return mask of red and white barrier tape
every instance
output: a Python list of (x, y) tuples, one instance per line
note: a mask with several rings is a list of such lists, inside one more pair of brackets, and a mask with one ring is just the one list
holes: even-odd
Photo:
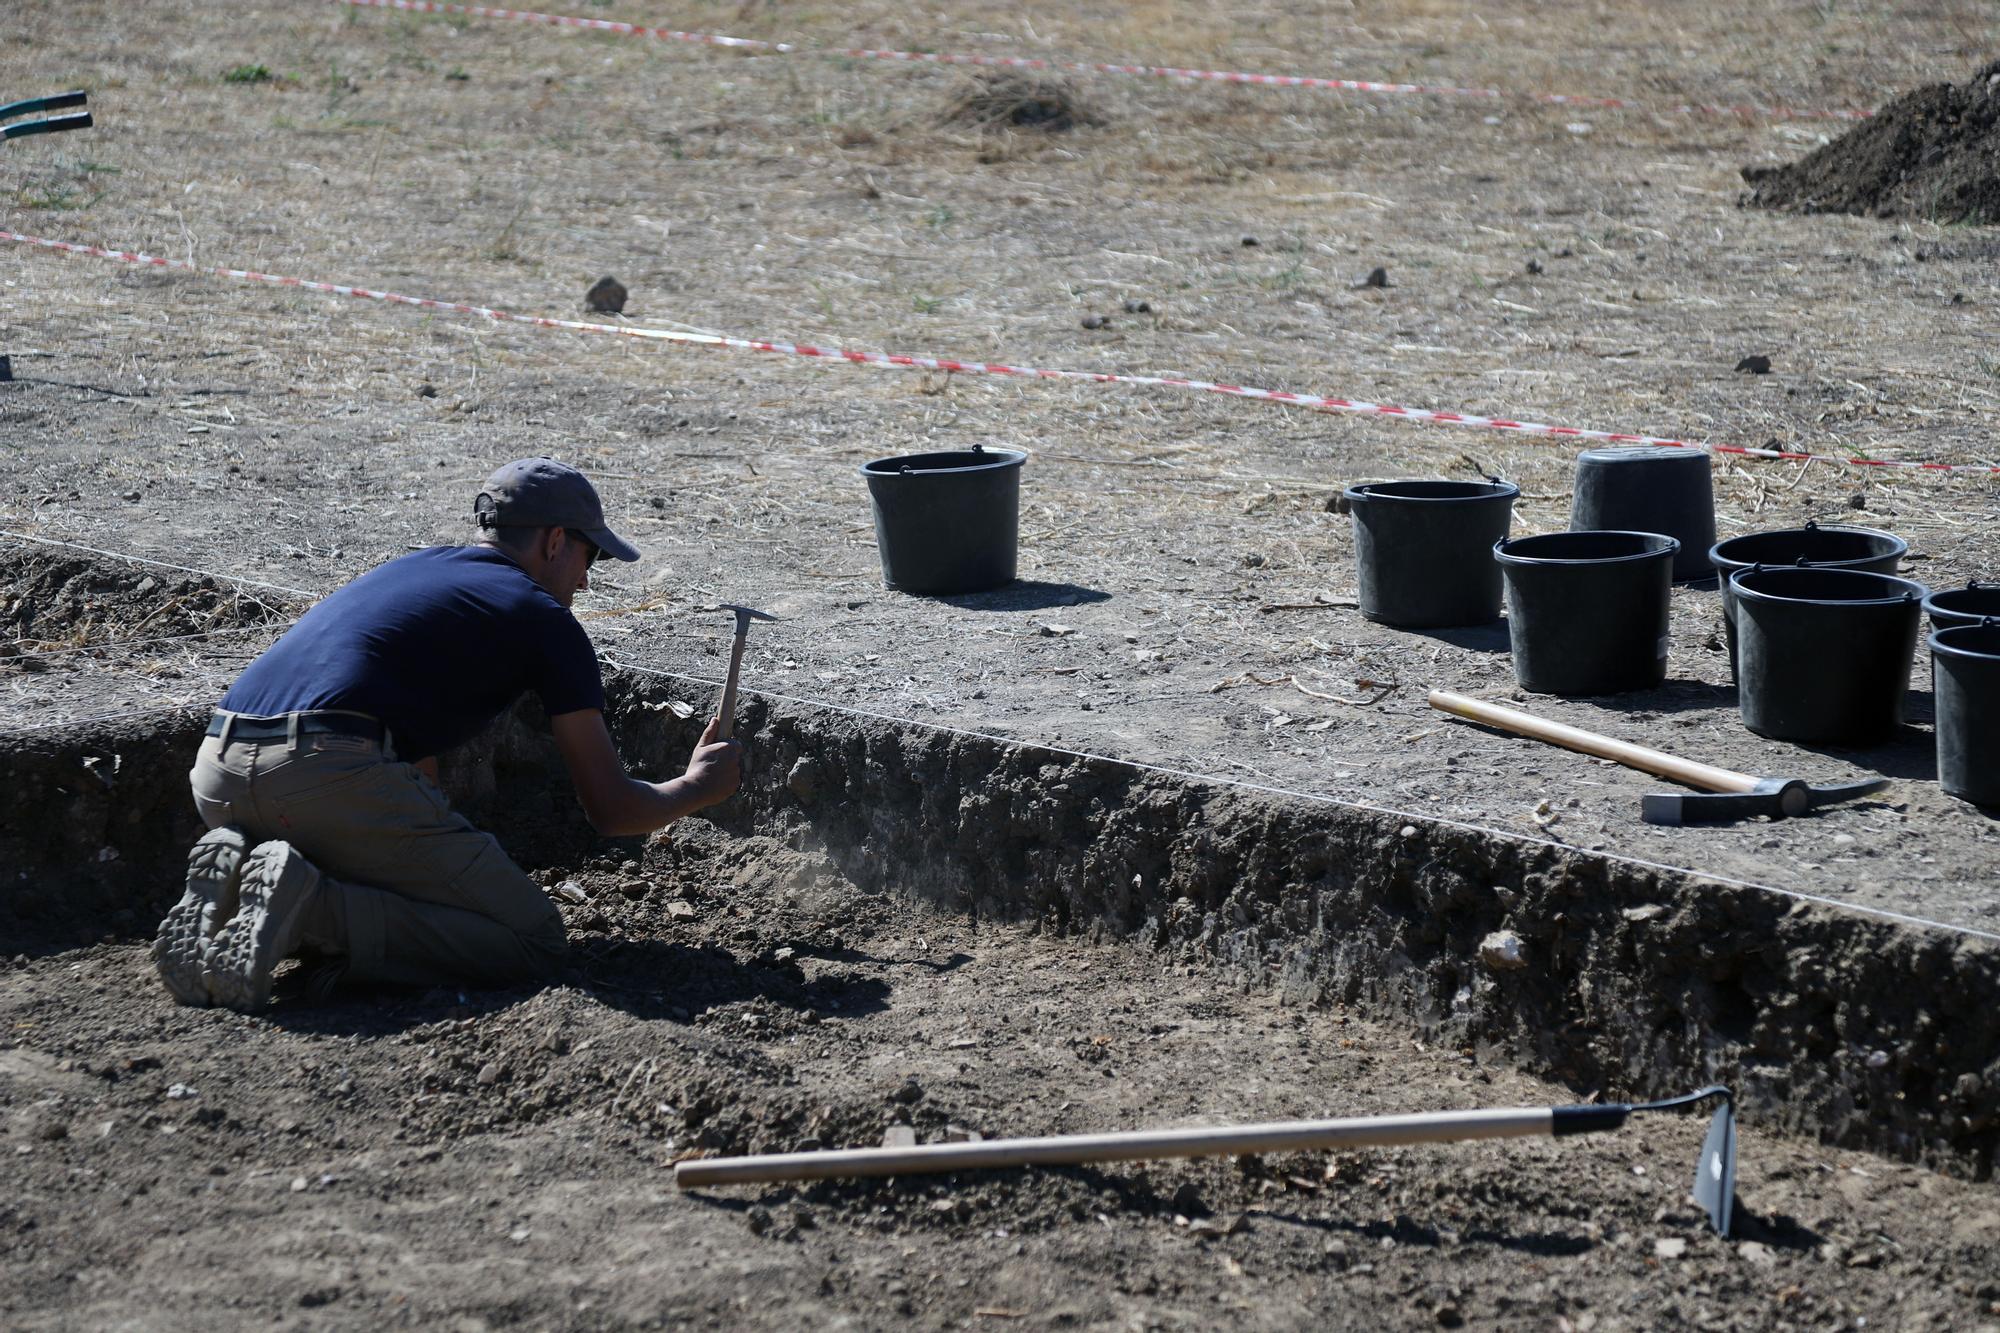
[(1090, 74), (1102, 74), (1327, 91), (1420, 95), (1498, 100), (1515, 97), (1543, 104), (1652, 112), (1656, 114), (1728, 116), (1742, 118), (1863, 120), (1874, 115), (1868, 110), (1794, 108), (1785, 106), (1685, 104), (1657, 107), (1622, 98), (1558, 93), (1511, 94), (1495, 89), (1094, 62), (1069, 62), (1032, 58), (858, 48), (804, 47), (789, 43), (650, 27), (617, 21), (424, 0), (332, 0), (350, 6), (515, 21), (611, 33), (622, 36), (786, 54)]
[(0, 239), (56, 251), (209, 276), (237, 279), (467, 315), (529, 326), (872, 365), (956, 373), (1169, 388), (1232, 396), (1343, 414), (1372, 416), (1602, 443), (1635, 444), (1695, 449), (1714, 454), (1797, 462), (1835, 462), (1864, 467), (2000, 474), (2000, 465), (1882, 460), (1689, 441), (1643, 434), (1603, 431), (1261, 388), (1181, 377), (1089, 372), (875, 352), (519, 314), (481, 306), (234, 268), (201, 265), (155, 256), (35, 237), (0, 229)]

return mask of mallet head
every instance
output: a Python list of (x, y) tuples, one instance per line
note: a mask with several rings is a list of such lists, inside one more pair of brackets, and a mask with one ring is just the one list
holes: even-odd
[(735, 612), (735, 632), (739, 638), (747, 634), (749, 623), (753, 620), (776, 622), (780, 617), (750, 607), (734, 604), (718, 604), (718, 609)]
[(1723, 822), (1763, 815), (1775, 818), (1800, 816), (1815, 808), (1875, 792), (1889, 785), (1887, 777), (1834, 785), (1809, 785), (1797, 779), (1764, 779), (1748, 792), (1712, 793), (1646, 793), (1642, 798), (1642, 821), (1653, 824), (1672, 825), (1699, 822)]

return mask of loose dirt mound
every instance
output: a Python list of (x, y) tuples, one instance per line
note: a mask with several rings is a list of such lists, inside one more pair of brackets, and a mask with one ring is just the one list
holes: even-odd
[(293, 618), (304, 609), (298, 600), (267, 591), (255, 593), (221, 583), (209, 575), (113, 566), (79, 556), (32, 553), (0, 563), (0, 658), (51, 650), (247, 627)]
[(1865, 123), (1793, 164), (1781, 167), (1745, 167), (1742, 176), (1755, 187), (1747, 202), (1756, 206), (1800, 212), (1841, 212), (1866, 216), (1917, 218), (1937, 222), (2000, 223), (2000, 62), (1995, 62), (1961, 85), (1931, 84), (1894, 101)]

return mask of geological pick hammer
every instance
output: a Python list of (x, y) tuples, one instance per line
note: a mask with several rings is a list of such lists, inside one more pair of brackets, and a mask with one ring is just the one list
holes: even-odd
[(1703, 794), (1649, 793), (1642, 797), (1641, 819), (1650, 824), (1673, 825), (1702, 821), (1721, 822), (1761, 815), (1776, 818), (1801, 815), (1818, 807), (1877, 791), (1889, 785), (1887, 778), (1832, 785), (1810, 785), (1799, 779), (1754, 777), (1613, 739), (1494, 704), (1444, 691), (1431, 691), (1429, 701), (1434, 708), (1471, 721), (1595, 756), (1705, 790)]
[(735, 634), (727, 677), (718, 715), (719, 724), (718, 739), (729, 740), (733, 733), (733, 717), (737, 694), (740, 667), (747, 639), (748, 626), (752, 620), (777, 621), (779, 617), (741, 605), (720, 604), (719, 609), (735, 612)]

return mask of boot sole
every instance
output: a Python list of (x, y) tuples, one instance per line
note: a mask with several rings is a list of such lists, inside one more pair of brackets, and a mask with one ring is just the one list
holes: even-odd
[(321, 882), (318, 870), (286, 842), (266, 842), (252, 851), (243, 866), (237, 912), (208, 943), (204, 969), (214, 1002), (246, 1013), (260, 1008), (270, 1002), (273, 968), (297, 946), (302, 918)]
[(160, 979), (175, 1000), (184, 1005), (208, 1007), (213, 1001), (205, 972), (204, 955), (211, 938), (233, 915), (238, 907), (240, 878), (249, 846), (243, 834), (231, 826), (206, 833), (190, 850), (184, 896), (164, 917), (153, 947), (153, 959)]

